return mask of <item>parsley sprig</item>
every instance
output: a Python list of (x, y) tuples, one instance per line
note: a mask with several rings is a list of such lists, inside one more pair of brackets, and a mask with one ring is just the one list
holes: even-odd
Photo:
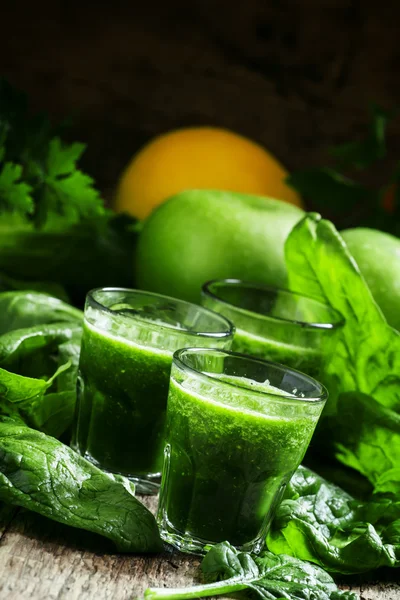
[(45, 115), (30, 116), (26, 95), (10, 86), (6, 81), (0, 79), (0, 211), (5, 212), (18, 213), (32, 221), (37, 228), (43, 227), (52, 215), (61, 215), (71, 223), (77, 223), (83, 219), (104, 216), (107, 211), (92, 178), (79, 169), (77, 164), (86, 148), (85, 144), (79, 143), (67, 144), (61, 140)]

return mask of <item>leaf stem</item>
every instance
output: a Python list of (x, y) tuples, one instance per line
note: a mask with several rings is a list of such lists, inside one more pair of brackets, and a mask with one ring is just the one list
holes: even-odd
[(248, 586), (242, 583), (236, 578), (232, 578), (227, 580), (209, 584), (195, 586), (188, 588), (148, 588), (144, 593), (145, 600), (172, 600), (176, 599), (183, 600), (187, 600), (230, 593), (246, 589)]

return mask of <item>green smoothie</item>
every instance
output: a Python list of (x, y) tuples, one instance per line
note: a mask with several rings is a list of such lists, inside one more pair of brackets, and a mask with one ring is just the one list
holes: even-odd
[(237, 327), (235, 333), (232, 348), (233, 351), (253, 356), (274, 362), (281, 363), (306, 373), (311, 376), (318, 376), (320, 370), (321, 358), (321, 354), (320, 349), (312, 346), (306, 347), (302, 347), (298, 345), (282, 342), (253, 334)]
[(301, 371), (313, 377), (319, 377), (323, 361), (332, 352), (337, 339), (336, 334), (343, 324), (342, 316), (325, 304), (303, 295), (254, 283), (230, 279), (210, 281), (204, 285), (202, 292), (202, 304), (227, 318), (234, 324), (236, 329), (232, 346), (233, 351), (250, 355), (270, 361), (280, 363)]
[(168, 532), (163, 538), (173, 543), (175, 539), (185, 538), (186, 549), (198, 550), (206, 543), (215, 543), (227, 540), (237, 547), (252, 548), (261, 534), (265, 536), (265, 529), (288, 481), (304, 456), (322, 409), (323, 402), (302, 402), (302, 395), (296, 397), (297, 390), (293, 388), (293, 394), (281, 391), (266, 382), (260, 384), (241, 377), (214, 375), (207, 381), (186, 376), (173, 364), (167, 409), (166, 457), (158, 519), (161, 529)]
[(82, 455), (109, 471), (126, 475), (145, 476), (150, 473), (160, 474), (162, 468), (163, 436), (167, 396), (172, 357), (172, 353), (148, 347), (144, 347), (100, 330), (85, 322), (83, 330), (78, 383), (78, 396), (79, 410), (74, 443)]
[(179, 348), (191, 346), (227, 348), (231, 345), (233, 334), (232, 325), (225, 318), (202, 307), (149, 292), (117, 288), (104, 288), (89, 292), (87, 296), (77, 386), (77, 403), (72, 443), (75, 450), (102, 469), (129, 477), (137, 483), (139, 492), (157, 493), (163, 464), (164, 428), (172, 354)]

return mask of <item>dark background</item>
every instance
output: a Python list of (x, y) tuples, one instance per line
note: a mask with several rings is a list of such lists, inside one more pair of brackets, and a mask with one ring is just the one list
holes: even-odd
[[(328, 146), (360, 136), (366, 123), (368, 101), (373, 100), (388, 108), (400, 103), (399, 61), (400, 3), (396, 1), (305, 0), (301, 2), (282, 0), (249, 0), (235, 4), (234, 0), (176, 0), (136, 2), (34, 2), (3, 2), (1, 8), (0, 71), (10, 82), (28, 92), (34, 109), (47, 109), (57, 120), (72, 113), (76, 121), (70, 136), (89, 143), (84, 166), (96, 177), (101, 188), (106, 191), (112, 188), (121, 170), (136, 149), (154, 135), (179, 126), (205, 124), (225, 126), (261, 142), (291, 169), (328, 163)], [(397, 120), (391, 127), (390, 152), (395, 157), (400, 154), (400, 124)]]

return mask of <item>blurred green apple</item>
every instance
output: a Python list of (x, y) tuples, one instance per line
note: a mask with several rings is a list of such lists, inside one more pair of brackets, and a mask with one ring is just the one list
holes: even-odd
[(341, 234), (358, 265), (372, 293), (375, 300), (380, 307), (390, 325), (400, 331), (400, 240), (396, 237), (378, 230), (366, 228), (355, 228), (342, 231)]
[(158, 207), (146, 220), (139, 238), (136, 256), (136, 278), (138, 287), (199, 303), (201, 286), (208, 280), (216, 278), (236, 278), (278, 286), (284, 286), (286, 282), (286, 270), (284, 258), (284, 243), (293, 226), (305, 215), (301, 209), (285, 202), (268, 198), (225, 191), (201, 190), (191, 190), (177, 194)]

